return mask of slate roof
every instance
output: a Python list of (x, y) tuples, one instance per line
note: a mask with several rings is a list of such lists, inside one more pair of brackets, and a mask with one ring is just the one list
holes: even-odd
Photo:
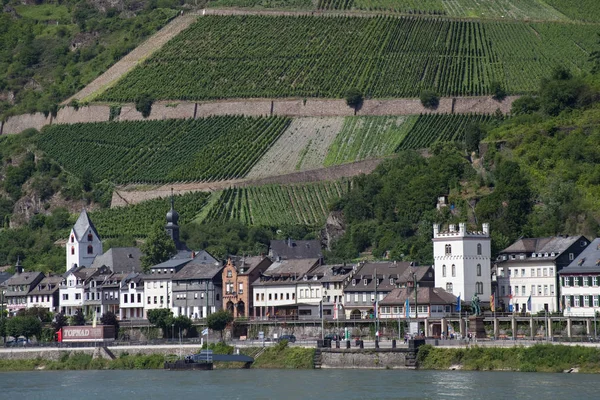
[(62, 276), (58, 275), (48, 276), (44, 278), (31, 290), (30, 294), (35, 295), (46, 295), (53, 294), (59, 290), (59, 285), (63, 280)]
[[(521, 253), (525, 253), (528, 257), (533, 253), (538, 254), (542, 254), (544, 259), (553, 260), (557, 258), (570, 247), (579, 240), (584, 240), (588, 242), (586, 238), (582, 236), (554, 236), (556, 237), (534, 238), (523, 238), (518, 240), (505, 249), (500, 252), (500, 254)], [(539, 260), (539, 257), (533, 257), (531, 258)], [(550, 255), (554, 252), (554, 256)], [(544, 256), (548, 253), (548, 257)]]
[(320, 240), (293, 240), (290, 239), (286, 240), (271, 240), (269, 254), (275, 261), (279, 258), (284, 259), (299, 259), (318, 258), (322, 258), (322, 250)]
[[(353, 292), (359, 292), (363, 291), (372, 292), (375, 290), (375, 284), (374, 275), (377, 274), (377, 277), (380, 281), (377, 287), (377, 291), (390, 291), (396, 287), (396, 283), (407, 273), (411, 273), (412, 268), (409, 262), (375, 262), (360, 264), (355, 273), (346, 285), (345, 290)], [(424, 267), (417, 267), (416, 270), (421, 271)], [(394, 284), (390, 284), (390, 279), (394, 279)], [(352, 280), (356, 280), (356, 285), (352, 285)], [(366, 278), (367, 284), (363, 284)]]
[(596, 238), (567, 266), (557, 273), (561, 275), (570, 274), (596, 273), (600, 273), (600, 238)]
[(104, 265), (110, 268), (114, 272), (142, 272), (141, 264), (141, 260), (142, 253), (140, 249), (136, 247), (118, 247), (116, 248), (112, 248), (103, 254), (95, 257), (90, 267), (92, 268), (96, 268)]
[(5, 281), (12, 277), (12, 274), (5, 272), (0, 272), (0, 285), (3, 285)]
[(193, 261), (187, 264), (178, 272), (172, 277), (172, 281), (186, 280), (190, 280), (211, 279), (222, 272), (223, 266), (219, 263), (208, 264), (196, 262), (195, 259)]
[(318, 265), (320, 260), (317, 258), (309, 258), (305, 259), (299, 259), (283, 260), (274, 262), (264, 273), (264, 275), (272, 276), (275, 275), (281, 275), (294, 276), (299, 278), (306, 274), (313, 268)]
[(23, 273), (18, 273), (14, 275), (5, 282), (6, 285), (29, 285), (41, 276), (43, 279), (44, 275), (42, 272), (21, 272)]
[(85, 209), (83, 209), (78, 218), (74, 226), (73, 225), (73, 230), (78, 241), (82, 241), (84, 237), (88, 232), (91, 229), (98, 238), (101, 238)]
[[(457, 300), (455, 296), (441, 288), (425, 287), (424, 288), (420, 287), (417, 292), (417, 304), (420, 305), (433, 304), (440, 305), (456, 304)], [(395, 288), (382, 300), (379, 303), (380, 306), (403, 306), (405, 303), (408, 296), (409, 304), (414, 305), (414, 290), (411, 288)]]
[[(267, 263), (271, 266), (272, 262), (269, 258), (260, 256), (243, 257), (235, 256), (230, 256), (231, 263), (234, 265), (239, 275), (248, 275), (252, 273), (256, 267), (258, 267), (262, 262)], [(244, 273), (240, 272), (243, 267)]]

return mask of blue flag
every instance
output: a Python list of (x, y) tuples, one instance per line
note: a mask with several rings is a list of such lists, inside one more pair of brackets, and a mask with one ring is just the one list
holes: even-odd
[(460, 294), (457, 298), (457, 302), (456, 306), (455, 311), (460, 312), (461, 312), (461, 305)]
[(530, 311), (532, 310), (532, 302), (531, 295), (530, 295), (527, 301), (527, 310)]
[(410, 316), (410, 308), (409, 299), (407, 298), (405, 302), (405, 314), (406, 318), (409, 318)]

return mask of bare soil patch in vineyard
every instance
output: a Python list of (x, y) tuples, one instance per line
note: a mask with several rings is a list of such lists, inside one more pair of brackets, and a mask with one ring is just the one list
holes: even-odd
[(344, 119), (340, 117), (317, 118), (300, 118), (294, 119), (288, 128), (278, 140), (253, 168), (248, 175), (248, 179), (255, 179), (264, 177), (289, 173), (299, 170), (313, 169), (322, 167), (325, 156), (330, 145), (342, 127)]

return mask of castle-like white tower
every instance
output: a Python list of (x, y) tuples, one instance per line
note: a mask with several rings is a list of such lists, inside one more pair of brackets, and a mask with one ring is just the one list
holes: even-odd
[(482, 303), (489, 303), (491, 294), (491, 241), (488, 223), (482, 223), (482, 231), (472, 232), (467, 231), (465, 223), (460, 223), (457, 231), (455, 225), (449, 225), (447, 231), (442, 231), (439, 225), (433, 224), (433, 241), (435, 286), (440, 287), (457, 296), (461, 295), (461, 301), (470, 301), (474, 294), (478, 295)]
[(66, 246), (66, 271), (70, 270), (73, 266), (84, 266), (89, 267), (92, 263), (95, 257), (102, 254), (102, 242), (96, 230), (85, 209), (81, 213), (71, 231)]

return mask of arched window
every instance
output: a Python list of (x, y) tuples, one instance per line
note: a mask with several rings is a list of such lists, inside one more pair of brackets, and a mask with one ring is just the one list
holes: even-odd
[(452, 251), (451, 249), (451, 245), (450, 244), (446, 244), (445, 247), (445, 255), (451, 255)]
[(93, 240), (93, 236), (90, 232), (87, 236), (87, 238), (88, 242), (92, 242)]
[(455, 277), (456, 275), (456, 266), (453, 264), (451, 268), (452, 268), (452, 277)]
[(481, 244), (478, 243), (477, 246), (477, 255), (481, 255), (482, 253), (482, 248)]
[(75, 249), (72, 245), (71, 250), (71, 255), (74, 255), (75, 253)]
[(476, 270), (477, 274), (477, 276), (481, 276), (481, 264), (477, 264)]
[(93, 254), (93, 247), (92, 245), (88, 245), (87, 250), (87, 254)]
[(447, 283), (446, 286), (446, 290), (448, 293), (452, 293), (453, 291), (453, 284), (451, 283)]
[(442, 268), (442, 276), (445, 277), (446, 277), (447, 272), (446, 269), (446, 265), (443, 265)]
[(74, 235), (71, 235), (71, 243), (75, 242), (74, 241)]

